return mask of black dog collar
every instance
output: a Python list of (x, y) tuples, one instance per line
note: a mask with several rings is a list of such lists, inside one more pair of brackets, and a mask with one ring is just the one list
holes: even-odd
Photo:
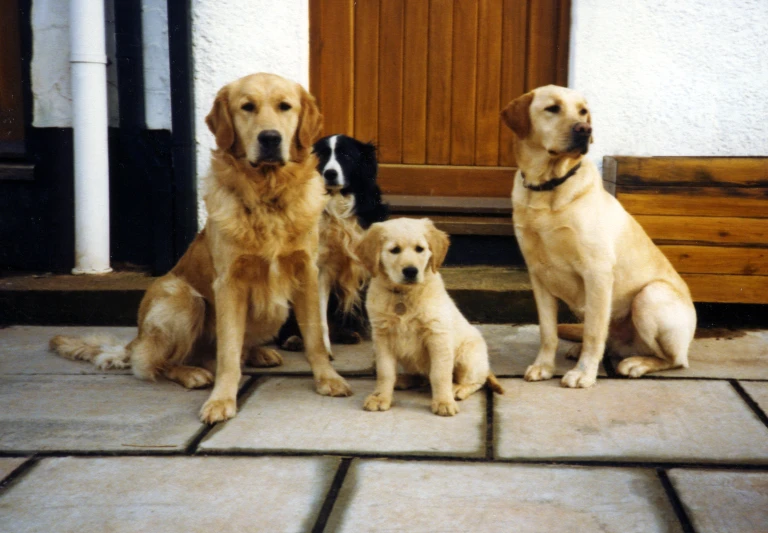
[(538, 185), (530, 185), (525, 183), (525, 175), (521, 170), (521, 175), (523, 179), (523, 184), (527, 189), (538, 192), (541, 191), (550, 191), (562, 184), (575, 174), (581, 166), (581, 162), (580, 162), (567, 173), (563, 177), (553, 179)]

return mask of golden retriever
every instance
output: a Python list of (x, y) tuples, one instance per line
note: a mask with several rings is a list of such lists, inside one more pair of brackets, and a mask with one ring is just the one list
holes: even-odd
[(618, 372), (635, 378), (654, 371), (688, 366), (687, 352), (696, 327), (696, 314), (687, 285), (641, 227), (604, 188), (597, 167), (585, 157), (592, 137), (591, 117), (585, 98), (573, 90), (550, 85), (536, 89), (513, 100), (502, 112), (502, 119), (516, 135), (515, 154), (519, 169), (515, 177), (512, 199), (515, 232), (528, 268), (538, 311), (541, 331), (541, 346), (536, 359), (524, 375), (528, 382), (552, 378), (557, 341), (557, 299), (563, 300), (584, 322), (581, 352), (577, 366), (562, 377), (562, 386), (589, 387), (594, 384), (607, 341), (612, 349), (622, 355), (632, 355), (619, 363)]
[(160, 374), (189, 388), (205, 387), (214, 382), (214, 376), (206, 369), (184, 363), (197, 342), (215, 339), (217, 360), (214, 389), (199, 413), (203, 422), (212, 423), (234, 417), (243, 356), (257, 366), (275, 366), (283, 362), (277, 352), (261, 345), (273, 339), (288, 315), (289, 305), (293, 303), (319, 394), (335, 396), (351, 395), (350, 387), (332, 367), (323, 340), (318, 289), (318, 225), (327, 200), (323, 180), (316, 170), (317, 161), (310, 149), (322, 126), (322, 117), (312, 96), (298, 84), (272, 74), (258, 73), (235, 81), (220, 89), (206, 121), (218, 145), (212, 154), (206, 201), (208, 216), (206, 225), (171, 272), (152, 283), (139, 306), (138, 336), (126, 346), (124, 352), (104, 359), (103, 347), (82, 339), (54, 337), (50, 346), (64, 357), (95, 360), (103, 366), (131, 366), (136, 377), (153, 380)]
[[(463, 400), (487, 383), (495, 392), (504, 393), (502, 388), (490, 370), (486, 343), (479, 331), (466, 320), (447, 293), (441, 276), (438, 272), (448, 250), (449, 238), (428, 219), (411, 219), (401, 218), (373, 224), (358, 248), (358, 255), (373, 275), (366, 298), (366, 307), (371, 322), (376, 358), (377, 383), (374, 392), (364, 401), (364, 410), (383, 411), (390, 409), (394, 387), (407, 388), (420, 384), (423, 376), (428, 376), (432, 391), (432, 412), (442, 416), (454, 416), (459, 410), (456, 400)], [(397, 376), (398, 361), (406, 371), (405, 375)]]

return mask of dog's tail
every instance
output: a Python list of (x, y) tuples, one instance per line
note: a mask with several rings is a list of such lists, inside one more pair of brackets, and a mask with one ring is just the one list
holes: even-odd
[(52, 351), (67, 359), (89, 361), (100, 369), (122, 369), (130, 366), (130, 354), (125, 345), (110, 335), (91, 335), (83, 337), (76, 337), (61, 335), (57, 335), (50, 340), (49, 347)]
[(505, 393), (503, 388), (497, 379), (494, 374), (489, 372), (489, 374), (486, 380), (486, 386), (496, 393), (502, 395)]
[(582, 342), (584, 329), (583, 324), (559, 324), (557, 327), (557, 333), (559, 338), (565, 340), (576, 342)]

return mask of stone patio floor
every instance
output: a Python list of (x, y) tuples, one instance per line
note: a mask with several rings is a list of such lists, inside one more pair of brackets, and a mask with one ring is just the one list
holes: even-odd
[[(527, 384), (521, 377), (539, 347), (537, 326), (483, 325), (493, 368), (507, 391), (502, 397), (483, 390), (460, 404), (460, 414), (448, 419), (432, 415), (428, 390), (397, 391), (390, 412), (366, 413), (361, 404), (374, 385), (372, 344), (335, 347), (335, 367), (348, 378), (355, 394), (347, 399), (315, 395), (310, 372), (302, 354), (284, 353), (285, 365), (272, 369), (245, 369), (236, 419), (210, 427), (200, 423), (196, 416), (209, 391), (188, 391), (170, 382), (140, 382), (127, 371), (100, 371), (88, 364), (64, 360), (46, 351), (52, 334), (106, 332), (130, 340), (135, 328), (39, 327), (17, 326), (0, 329), (0, 532), (27, 532), (368, 531), (661, 532), (767, 532), (768, 523), (768, 331), (702, 331), (690, 350), (691, 367), (630, 381), (615, 375), (616, 360), (607, 357), (596, 387), (586, 390), (561, 389), (558, 380)], [(556, 373), (560, 375), (574, 364), (563, 358), (571, 343), (561, 342)]]

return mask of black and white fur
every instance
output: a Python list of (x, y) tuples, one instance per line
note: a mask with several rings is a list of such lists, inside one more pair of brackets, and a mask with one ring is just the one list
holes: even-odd
[[(385, 221), (389, 214), (388, 205), (382, 201), (381, 192), (376, 180), (378, 171), (375, 144), (362, 142), (349, 136), (339, 134), (325, 137), (314, 143), (313, 150), (318, 158), (318, 170), (325, 180), (326, 190), (331, 196), (324, 217), (353, 217), (356, 224), (364, 231), (373, 223)], [(330, 353), (332, 335), (335, 342), (356, 343), (367, 330), (365, 317), (345, 315), (339, 301), (334, 301), (333, 286), (335, 281), (324, 274), (324, 267), (320, 263), (320, 305), (324, 311), (323, 318), (324, 341)], [(288, 350), (300, 350), (304, 348), (293, 315), (280, 331), (277, 340), (278, 345)], [(333, 336), (328, 321), (328, 313), (332, 316)]]

